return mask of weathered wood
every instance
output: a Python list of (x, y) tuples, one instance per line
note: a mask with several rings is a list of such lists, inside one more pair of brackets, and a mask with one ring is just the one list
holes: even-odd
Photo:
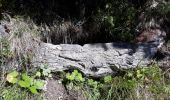
[(98, 77), (101, 76), (108, 74), (112, 74), (116, 72), (117, 70), (122, 69), (134, 68), (138, 66), (144, 66), (148, 65), (151, 61), (151, 59), (155, 54), (157, 51), (158, 44), (152, 43), (135, 44), (121, 43), (107, 43), (87, 44), (83, 46), (82, 46), (74, 44), (67, 44), (55, 45), (47, 43), (41, 43), (37, 53), (34, 60), (34, 64), (38, 65), (43, 63), (47, 63), (53, 71), (58, 71), (72, 69), (78, 69), (88, 76)]

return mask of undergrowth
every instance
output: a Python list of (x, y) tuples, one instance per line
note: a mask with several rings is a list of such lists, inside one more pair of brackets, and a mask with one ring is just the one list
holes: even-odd
[[(170, 83), (169, 78), (165, 77), (168, 71), (164, 72), (156, 65), (150, 65), (150, 66), (133, 69), (126, 70), (119, 72), (124, 74), (112, 76), (106, 76), (102, 78), (95, 79), (86, 77), (81, 74), (77, 69), (70, 73), (65, 73), (63, 79), (63, 83), (68, 91), (73, 90), (79, 91), (86, 96), (88, 100), (147, 100), (154, 99), (158, 100), (165, 99), (170, 99)], [(34, 51), (30, 51), (38, 45), (31, 42), (34, 38), (33, 34), (27, 34), (30, 33), (38, 34), (37, 30), (32, 31), (24, 22), (17, 21), (21, 19), (19, 18), (13, 23), (17, 24), (11, 35), (8, 39), (1, 39), (0, 42), (1, 49), (0, 50), (0, 99), (1, 97), (5, 100), (43, 100), (43, 92), (40, 92), (39, 88), (35, 87), (33, 93), (30, 87), (35, 86), (35, 83), (29, 80), (36, 79), (44, 80), (48, 77), (52, 77), (52, 73), (50, 69), (48, 69), (46, 65), (39, 66), (41, 69), (36, 69), (32, 71), (29, 70), (33, 67), (31, 64), (31, 60), (34, 55)], [(9, 61), (13, 61), (17, 63), (20, 68), (16, 70), (18, 74), (17, 77), (13, 76), (11, 77), (9, 72), (5, 68), (5, 64)], [(37, 94), (32, 94), (37, 90), (39, 92)], [(23, 78), (24, 74), (27, 78)], [(15, 67), (14, 65), (9, 67)], [(10, 80), (12, 77), (13, 81)]]
[[(31, 49), (36, 47), (35, 42), (32, 42), (32, 40), (36, 38), (36, 36), (38, 33), (37, 29), (33, 26), (33, 22), (32, 24), (28, 24), (23, 18), (16, 18), (14, 19), (9, 17), (8, 19), (10, 19), (8, 21), (4, 20), (1, 20), (1, 26), (6, 26), (6, 27), (11, 30), (7, 32), (9, 33), (4, 33), (0, 38), (0, 100), (2, 99), (5, 100), (41, 100), (43, 99), (43, 95), (42, 93), (36, 94), (30, 93), (33, 92), (38, 92), (35, 90), (39, 88), (34, 89), (36, 88), (32, 88), (36, 86), (35, 80), (33, 84), (32, 83), (32, 77), (34, 80), (34, 77), (29, 75), (24, 74), (25, 73), (29, 73), (27, 72), (32, 66), (31, 61), (33, 57), (34, 53), (33, 49)], [(10, 74), (12, 73), (11, 70), (16, 70), (17, 74)], [(28, 89), (23, 89), (25, 88), (30, 88)], [(25, 75), (25, 79), (23, 76)], [(30, 82), (30, 83), (28, 82), (29, 80)], [(16, 83), (18, 84), (13, 84)]]
[(5, 74), (7, 75), (1, 77), (6, 78), (2, 80), (0, 80), (0, 97), (4, 99), (2, 100), (43, 100), (43, 90), (45, 85), (45, 81), (44, 78), (46, 74), (44, 73), (45, 69), (33, 69), (36, 70), (32, 72), (26, 71), (17, 71), (15, 70), (11, 72)]
[(82, 91), (83, 91), (84, 95), (86, 95), (88, 100), (147, 100), (154, 99), (159, 100), (166, 99), (170, 99), (170, 89), (169, 84), (170, 84), (169, 80), (164, 77), (165, 75), (165, 73), (161, 71), (161, 70), (157, 65), (154, 65), (146, 67), (128, 70), (126, 70), (124, 75), (116, 76), (107, 76), (98, 80), (90, 79), (82, 76), (82, 74), (76, 70), (75, 69), (72, 73), (66, 74), (66, 76), (64, 82), (68, 90), (74, 89), (72, 90), (78, 89)]
[(26, 90), (23, 89), (18, 87), (18, 85), (11, 85), (7, 86), (3, 86), (5, 87), (0, 86), (0, 91), (1, 95), (0, 93), (0, 98), (4, 98), (1, 100), (42, 100), (43, 98), (42, 94), (38, 94), (36, 95), (32, 94)]

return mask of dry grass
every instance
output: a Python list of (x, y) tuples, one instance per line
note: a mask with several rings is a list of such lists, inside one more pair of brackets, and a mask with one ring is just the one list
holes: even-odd
[(67, 43), (71, 44), (73, 43), (77, 43), (77, 41), (81, 39), (86, 37), (87, 39), (88, 35), (88, 34), (83, 33), (83, 27), (84, 21), (80, 21), (76, 23), (73, 21), (69, 20), (69, 21), (58, 22), (54, 23), (52, 25), (48, 25), (44, 24), (40, 26), (43, 28), (40, 30), (42, 30), (42, 34), (43, 38), (42, 40), (48, 43), (58, 44), (63, 43)]
[(28, 99), (35, 100), (42, 100), (42, 94), (34, 95), (30, 93), (26, 90), (24, 90), (16, 85), (7, 84), (6, 79), (6, 73), (14, 69), (19, 70), (17, 71), (22, 70), (27, 71), (31, 66), (31, 62), (34, 55), (38, 46), (39, 40), (40, 40), (38, 36), (39, 34), (38, 27), (29, 19), (25, 19), (21, 17), (11, 18), (9, 15), (5, 14), (4, 20), (1, 20), (1, 27), (2, 25), (1, 31), (5, 30), (4, 31), (4, 33), (0, 35), (2, 35), (0, 39), (1, 40), (0, 45), (0, 96), (4, 98), (4, 100), (30, 100)]

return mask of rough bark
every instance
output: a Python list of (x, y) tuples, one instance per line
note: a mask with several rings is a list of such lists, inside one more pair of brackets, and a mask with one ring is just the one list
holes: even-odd
[(123, 43), (107, 43), (87, 44), (83, 46), (82, 46), (74, 44), (67, 44), (55, 45), (47, 43), (41, 43), (35, 57), (34, 61), (35, 62), (33, 63), (38, 65), (43, 63), (47, 63), (52, 70), (55, 71), (59, 71), (73, 69), (78, 69), (82, 72), (87, 76), (99, 77), (108, 74), (113, 74), (117, 72), (117, 70), (125, 69), (134, 68), (138, 66), (145, 66), (149, 64), (151, 62), (151, 58), (154, 56), (157, 51), (157, 47), (158, 45), (154, 43), (133, 44)]

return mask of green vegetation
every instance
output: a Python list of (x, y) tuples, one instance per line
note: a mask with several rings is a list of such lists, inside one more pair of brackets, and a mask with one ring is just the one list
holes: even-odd
[[(34, 48), (38, 46), (33, 42), (34, 37), (41, 36), (45, 29), (45, 34), (49, 35), (52, 29), (54, 30), (60, 28), (58, 23), (70, 21), (72, 26), (74, 27), (78, 26), (78, 22), (86, 22), (81, 26), (84, 35), (80, 42), (84, 43), (99, 42), (111, 42), (116, 41), (130, 42), (135, 38), (136, 29), (143, 30), (144, 24), (150, 21), (152, 18), (159, 22), (159, 21), (164, 20), (160, 23), (167, 31), (170, 24), (170, 3), (159, 3), (156, 8), (150, 8), (149, 4), (151, 0), (80, 0), (42, 0), (0, 0), (0, 11), (5, 13), (9, 12), (10, 18), (4, 19), (9, 21), (13, 26), (10, 30), (8, 36), (0, 39), (0, 100), (1, 100), (1, 96), (5, 100), (43, 100), (43, 88), (45, 84), (45, 80), (49, 78), (53, 78), (53, 72), (44, 62), (36, 68), (31, 62), (34, 55), (33, 47)], [(61, 79), (67, 90), (73, 90), (82, 92), (86, 96), (88, 100), (139, 100), (152, 99), (161, 100), (170, 99), (170, 83), (168, 75), (169, 69), (164, 72), (156, 65), (151, 65), (149, 66), (133, 69), (124, 70), (120, 71), (118, 75), (109, 76), (98, 78), (86, 77), (80, 72), (77, 69), (70, 73), (65, 71), (63, 77), (61, 75)], [(138, 18), (142, 16), (139, 16), (144, 12), (143, 18)], [(5, 64), (11, 63), (12, 60), (15, 63), (7, 65)], [(77, 32), (82, 32), (75, 30), (70, 30)], [(69, 31), (63, 29), (65, 32)], [(57, 38), (53, 36), (54, 40)], [(44, 24), (47, 28), (43, 27)], [(12, 71), (11, 69), (16, 69)], [(78, 35), (74, 37), (80, 36)]]
[(52, 77), (51, 70), (48, 66), (47, 64), (42, 64), (40, 67), (39, 71), (35, 74), (40, 77), (40, 76), (43, 77), (41, 76), (45, 77), (49, 77), (48, 78)]
[[(31, 100), (29, 99), (34, 100), (41, 100), (43, 99), (43, 95), (41, 94), (32, 94), (35, 93), (38, 91), (35, 89), (39, 89), (43, 87), (44, 82), (37, 80), (39, 81), (35, 80), (37, 81), (34, 80), (33, 82), (32, 79), (34, 79), (33, 78), (23, 73), (23, 74), (20, 73), (16, 71), (14, 71), (12, 72), (7, 74), (6, 79), (5, 81), (5, 79), (0, 81), (0, 94), (1, 92), (0, 96), (4, 99), (2, 100)], [(31, 81), (32, 81), (32, 85), (31, 86)], [(19, 78), (22, 77), (22, 79)], [(24, 88), (21, 88), (22, 87)]]
[(33, 94), (32, 94), (26, 90), (21, 88), (19, 88), (17, 84), (13, 84), (15, 85), (10, 85), (2, 87), (1, 85), (0, 88), (0, 94), (1, 92), (0, 96), (4, 99), (2, 100), (42, 100), (43, 99), (43, 95), (41, 94), (35, 94), (37, 95)]
[(27, 73), (22, 73), (14, 70), (14, 71), (11, 72), (6, 75), (6, 79), (3, 81), (2, 79), (0, 82), (0, 94), (1, 92), (0, 96), (3, 97), (4, 100), (30, 100), (28, 99), (35, 100), (41, 100), (43, 99), (43, 95), (42, 92), (40, 92), (43, 88), (45, 84), (45, 80), (42, 80), (40, 77), (40, 76), (33, 75), (33, 72), (31, 75), (25, 74)]
[[(36, 94), (39, 92), (37, 90), (43, 89), (45, 82), (44, 81), (40, 79), (36, 79), (34, 77), (36, 76), (33, 76), (31, 77), (26, 74), (27, 73), (22, 73), (20, 77), (18, 74), (20, 74), (16, 71), (14, 71), (12, 72), (8, 74), (7, 73), (7, 78), (6, 78), (8, 82), (14, 84), (18, 84), (20, 87), (28, 89), (31, 93)], [(21, 79), (18, 78), (21, 77)]]
[(150, 97), (147, 99), (170, 99), (169, 97), (170, 95), (170, 91), (169, 87), (170, 81), (163, 76), (165, 76), (165, 72), (164, 74), (157, 65), (152, 65), (148, 67), (139, 68), (131, 70), (125, 71), (124, 73), (126, 74), (119, 76), (107, 76), (98, 80), (82, 77), (82, 74), (76, 70), (75, 70), (71, 73), (67, 73), (64, 82), (67, 88), (67, 89), (72, 90), (70, 89), (76, 90), (74, 89), (83, 90), (83, 93), (87, 96), (88, 100), (111, 100), (116, 99), (120, 100), (124, 99), (129, 100), (135, 99), (136, 100), (146, 99), (147, 95)]

